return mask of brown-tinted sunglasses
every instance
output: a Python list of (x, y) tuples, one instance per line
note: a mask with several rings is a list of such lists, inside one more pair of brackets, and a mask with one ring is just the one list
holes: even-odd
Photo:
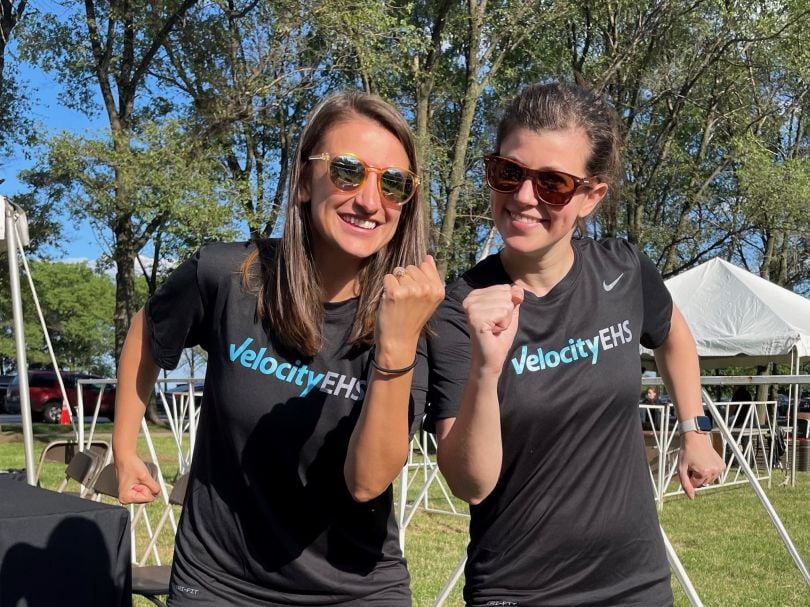
[(591, 187), (600, 181), (598, 177), (581, 178), (564, 172), (553, 170), (539, 170), (531, 169), (513, 160), (495, 155), (485, 155), (484, 160), (487, 185), (494, 191), (502, 193), (515, 193), (521, 186), (525, 180), (530, 179), (536, 196), (546, 204), (554, 206), (563, 206), (569, 203), (578, 188), (582, 186), (587, 186)]

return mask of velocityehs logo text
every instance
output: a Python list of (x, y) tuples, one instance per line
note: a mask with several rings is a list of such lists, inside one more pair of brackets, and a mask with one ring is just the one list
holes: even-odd
[(232, 362), (237, 362), (247, 369), (303, 388), (299, 396), (304, 397), (316, 388), (320, 391), (331, 395), (344, 397), (357, 401), (363, 399), (365, 392), (366, 380), (347, 376), (333, 371), (319, 372), (311, 369), (305, 364), (298, 360), (293, 363), (277, 359), (268, 353), (266, 346), (256, 350), (250, 348), (254, 338), (246, 338), (241, 345), (229, 344), (229, 357)]
[(541, 372), (558, 366), (589, 361), (591, 365), (596, 365), (601, 352), (632, 342), (632, 336), (629, 319), (624, 321), (601, 329), (592, 338), (574, 337), (568, 339), (567, 344), (562, 347), (535, 346), (523, 345), (518, 351), (518, 355), (514, 357), (510, 361), (517, 375), (521, 375), (525, 372)]

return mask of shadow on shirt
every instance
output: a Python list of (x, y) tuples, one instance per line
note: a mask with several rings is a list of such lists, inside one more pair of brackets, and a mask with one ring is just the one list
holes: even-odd
[(342, 406), (333, 399), (326, 405), (327, 394), (317, 391), (304, 398), (293, 398), (262, 416), (248, 438), (243, 453), (242, 466), (251, 484), (237, 513), (252, 558), (266, 571), (277, 571), (299, 559), (291, 573), (300, 566), (309, 571), (322, 569), (323, 559), (339, 570), (365, 575), (373, 571), (383, 555), (391, 521), (392, 489), (367, 503), (355, 503), (346, 486), (343, 471), (349, 439), (362, 407), (362, 401)]

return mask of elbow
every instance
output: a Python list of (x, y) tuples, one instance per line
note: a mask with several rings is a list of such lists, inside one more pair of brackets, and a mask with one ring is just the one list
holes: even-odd
[(454, 496), (473, 506), (478, 505), (486, 499), (495, 487), (496, 482), (486, 482), (481, 479), (473, 478), (468, 475), (463, 475), (448, 465), (443, 463), (441, 457), (438, 458), (439, 467), (447, 482), (449, 488)]
[(464, 500), (468, 503), (468, 504), (472, 506), (476, 506), (483, 502), (486, 496), (472, 496)]
[(467, 486), (463, 487), (455, 487), (451, 484), (449, 484), (451, 490), (454, 495), (472, 506), (476, 506), (483, 502), (488, 497), (491, 492), (492, 488), (488, 490), (482, 487), (471, 487)]
[(386, 491), (394, 479), (383, 476), (370, 476), (362, 474), (348, 466), (344, 470), (344, 480), (348, 491), (353, 500), (358, 503), (363, 503), (368, 502), (380, 496)]
[(371, 486), (358, 485), (354, 486), (349, 486), (349, 492), (353, 500), (358, 503), (367, 503), (383, 494), (388, 486), (380, 488)]

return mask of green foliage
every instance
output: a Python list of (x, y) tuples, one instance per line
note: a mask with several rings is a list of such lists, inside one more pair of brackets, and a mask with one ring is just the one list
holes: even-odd
[[(272, 3), (211, 3), (192, 6), (162, 40), (158, 29), (180, 4), (94, 5), (103, 56), (91, 53), (89, 22), (79, 5), (69, 5), (59, 14), (42, 8), (26, 25), (20, 43), (22, 57), (55, 71), (66, 87), (65, 103), (89, 113), (107, 111), (115, 138), (99, 137), (96, 142), (63, 136), (53, 142), (35, 180), (53, 200), (73, 200), (76, 220), (88, 217), (130, 256), (149, 240), (162, 252), (189, 250), (206, 235), (219, 237), (225, 208), (256, 237), (274, 232), (283, 206), (292, 153), (306, 113), (326, 94), (340, 88), (363, 88), (397, 102), (417, 132), (435, 251), (446, 258), (448, 276), (456, 275), (474, 260), (489, 234), (488, 195), (482, 184), (480, 156), (491, 149), (500, 109), (524, 84), (577, 76), (614, 102), (624, 130), (624, 183), (591, 222), (591, 235), (622, 235), (640, 244), (668, 276), (716, 254), (755, 268), (784, 285), (801, 285), (810, 278), (807, 214), (808, 137), (806, 133), (810, 46), (805, 30), (810, 8), (804, 0), (769, 3), (713, 0), (685, 5), (637, 0), (606, 3), (542, 0), (520, 3), (457, 3), (444, 0), (376, 1), (360, 4), (339, 0), (284, 0)], [(135, 229), (128, 235), (121, 231), (132, 217)], [(106, 94), (103, 108), (95, 102), (99, 90)], [(218, 208), (202, 213), (205, 198)], [(162, 44), (160, 53), (148, 55), (155, 43)], [(194, 210), (185, 217), (179, 207)]]
[[(113, 312), (115, 287), (112, 278), (104, 274), (97, 274), (84, 264), (54, 263), (43, 261), (32, 261), (29, 265), (34, 288), (58, 365), (63, 369), (84, 370), (106, 375), (113, 373), (113, 327), (110, 320)], [(27, 275), (22, 273), (20, 294), (23, 308), (24, 331), (27, 348), (26, 354), (29, 364), (50, 366), (52, 362)], [(0, 357), (5, 361), (17, 362), (11, 314), (4, 314), (0, 323)], [(10, 292), (0, 294), (0, 306), (9, 310)]]
[(767, 148), (764, 142), (752, 136), (748, 136), (737, 140), (737, 151), (741, 166), (737, 171), (742, 201), (741, 208), (749, 222), (774, 229), (800, 230), (805, 231), (810, 230), (810, 206), (807, 202), (810, 198), (810, 158), (806, 157), (782, 158)]
[[(100, 230), (115, 233), (117, 223), (126, 220), (140, 238), (150, 235), (159, 228), (167, 236), (173, 239), (201, 241), (206, 237), (228, 234), (229, 210), (224, 200), (228, 192), (218, 178), (216, 161), (207, 152), (206, 148), (187, 136), (176, 121), (167, 121), (160, 125), (150, 123), (143, 125), (130, 140), (117, 145), (106, 139), (90, 139), (64, 132), (49, 142), (48, 155), (35, 170), (25, 174), (26, 181), (46, 192), (53, 198), (66, 200), (68, 210), (77, 222), (89, 220)], [(125, 206), (119, 194), (123, 190), (129, 193)]]

